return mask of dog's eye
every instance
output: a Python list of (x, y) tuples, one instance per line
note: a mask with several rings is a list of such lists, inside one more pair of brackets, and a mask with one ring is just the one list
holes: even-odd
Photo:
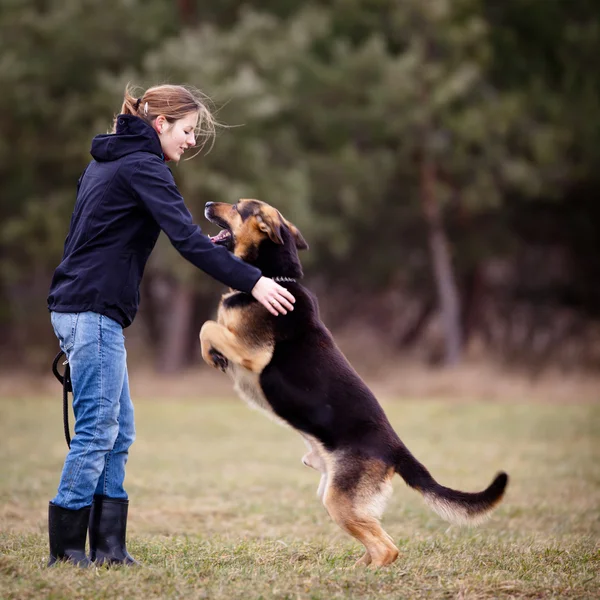
[(238, 210), (237, 204), (235, 204), (232, 206), (233, 210), (237, 212)]

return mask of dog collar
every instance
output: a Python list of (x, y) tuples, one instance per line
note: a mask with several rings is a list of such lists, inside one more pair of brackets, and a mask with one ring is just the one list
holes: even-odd
[(294, 282), (298, 281), (294, 278), (281, 276), (275, 276), (277, 277), (273, 277), (272, 279), (277, 282)]

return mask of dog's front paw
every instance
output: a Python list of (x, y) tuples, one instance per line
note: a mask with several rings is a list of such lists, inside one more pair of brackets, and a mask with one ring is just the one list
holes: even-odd
[(209, 350), (209, 355), (213, 366), (219, 369), (224, 372), (227, 370), (228, 364), (228, 359), (224, 355), (214, 348), (211, 347)]

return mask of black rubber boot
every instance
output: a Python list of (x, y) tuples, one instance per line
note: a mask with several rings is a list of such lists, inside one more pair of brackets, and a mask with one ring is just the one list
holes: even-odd
[(128, 553), (126, 547), (126, 530), (128, 510), (128, 500), (110, 498), (105, 496), (94, 496), (89, 522), (90, 558), (96, 565), (111, 564), (140, 565)]
[(90, 511), (90, 506), (76, 510), (70, 510), (50, 503), (48, 520), (49, 526), (49, 534), (50, 556), (48, 567), (59, 561), (67, 561), (82, 567), (87, 567), (91, 564), (86, 555), (85, 548)]

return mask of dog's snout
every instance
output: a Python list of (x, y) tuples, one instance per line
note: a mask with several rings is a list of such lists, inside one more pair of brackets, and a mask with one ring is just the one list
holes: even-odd
[(214, 205), (214, 202), (208, 202), (205, 204), (205, 208), (208, 208)]

